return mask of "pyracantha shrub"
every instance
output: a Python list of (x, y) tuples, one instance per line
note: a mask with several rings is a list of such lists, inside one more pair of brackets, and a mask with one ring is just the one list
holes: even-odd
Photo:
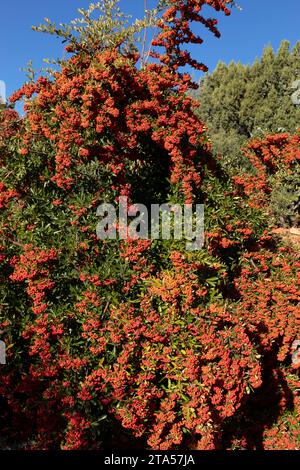
[(18, 123), (20, 120), (18, 113), (13, 109), (7, 108), (3, 106), (3, 109), (0, 105), (0, 146), (3, 146), (2, 150), (5, 151), (6, 141), (13, 135), (14, 135), (18, 127)]
[(220, 37), (220, 33), (217, 27), (218, 20), (211, 18), (206, 18), (203, 14), (203, 7), (208, 5), (212, 7), (217, 11), (223, 11), (226, 15), (230, 15), (230, 11), (229, 7), (233, 2), (225, 0), (192, 0), (188, 1), (176, 0), (167, 0), (168, 7), (158, 23), (160, 31), (156, 38), (152, 42), (153, 46), (158, 46), (164, 49), (164, 54), (160, 54), (156, 52), (152, 52), (152, 56), (159, 59), (162, 63), (167, 65), (171, 69), (176, 70), (180, 67), (184, 67), (188, 65), (198, 70), (207, 71), (208, 69), (206, 65), (195, 60), (187, 50), (182, 50), (182, 46), (188, 44), (202, 44), (203, 40), (199, 35), (195, 34), (192, 28), (193, 22), (199, 23), (205, 27), (217, 37)]
[(285, 133), (267, 136), (263, 139), (250, 141), (243, 151), (250, 164), (249, 170), (243, 174), (234, 177), (234, 181), (241, 189), (244, 195), (248, 197), (251, 205), (265, 209), (269, 216), (273, 218), (274, 223), (285, 225), (293, 224), (296, 225), (299, 221), (299, 203), (300, 197), (299, 174), (300, 148), (300, 133), (292, 134)]
[[(92, 55), (84, 51), (75, 53), (51, 79), (44, 77), (24, 86), (11, 100), (26, 96), (26, 114), (17, 133), (6, 138), (6, 154), (0, 169), (1, 304), (0, 319), (1, 334), (7, 344), (7, 364), (1, 370), (0, 394), (3, 398), (3, 429), (34, 448), (93, 449), (114, 443), (122, 436), (128, 446), (134, 435), (135, 445), (159, 449), (184, 448), (213, 449), (232, 445), (237, 438), (230, 430), (231, 420), (242, 420), (272, 376), (280, 388), (284, 371), (290, 376), (290, 403), (281, 402), (278, 417), (290, 412), (292, 426), (297, 407), (297, 366), (291, 361), (292, 345), (299, 335), (299, 292), (296, 288), (297, 269), (292, 252), (277, 247), (268, 230), (263, 212), (236, 194), (236, 189), (212, 156), (203, 125), (195, 114), (195, 104), (187, 93), (191, 77), (180, 75), (164, 63), (137, 68), (138, 55), (107, 48)], [(102, 202), (118, 203), (120, 196), (127, 196), (130, 205), (137, 203), (205, 203), (206, 242), (202, 249), (191, 252), (186, 249), (186, 240), (115, 239), (99, 240), (96, 235), (98, 205)], [(270, 446), (272, 417), (265, 424), (266, 446)], [(219, 8), (224, 2), (189, 2), (194, 7), (207, 3)], [(294, 434), (293, 447), (298, 445)]]

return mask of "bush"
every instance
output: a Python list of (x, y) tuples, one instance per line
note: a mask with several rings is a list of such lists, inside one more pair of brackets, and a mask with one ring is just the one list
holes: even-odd
[(244, 149), (244, 155), (248, 160), (250, 164), (250, 169), (241, 175), (233, 177), (234, 181), (241, 187), (243, 192), (250, 200), (250, 204), (262, 208), (271, 219), (271, 222), (276, 225), (296, 225), (299, 220), (299, 182), (300, 138), (299, 132), (293, 135), (285, 133), (266, 136), (264, 139), (259, 139), (251, 140)]
[[(29, 440), (31, 448), (93, 449), (113, 445), (120, 436), (135, 437), (134, 445), (157, 449), (188, 448), (210, 449), (226, 447), (230, 432), (223, 436), (226, 427), (245, 412), (272, 374), (293, 376), (294, 371), (290, 356), (291, 343), (297, 338), (299, 321), (297, 306), (299, 295), (295, 287), (297, 267), (291, 251), (278, 247), (268, 232), (264, 214), (260, 208), (252, 207), (247, 198), (240, 196), (211, 154), (204, 126), (194, 113), (194, 101), (186, 95), (190, 78), (175, 73), (168, 65), (153, 64), (137, 69), (137, 54), (114, 48), (91, 54), (85, 50), (75, 52), (53, 79), (39, 78), (36, 83), (27, 84), (12, 99), (27, 97), (26, 114), (16, 135), (7, 137), (0, 173), (1, 217), (1, 296), (0, 326), (6, 339), (8, 361), (3, 370), (0, 392), (6, 403), (3, 427), (10, 436)], [(128, 196), (130, 203), (204, 203), (206, 208), (206, 244), (200, 251), (191, 252), (186, 249), (185, 240), (98, 240), (96, 236), (97, 206), (102, 202), (118, 202), (120, 196)], [(297, 447), (298, 434), (290, 432), (291, 445)], [(287, 412), (285, 400), (280, 403), (280, 416)], [(295, 413), (300, 412), (295, 398)]]

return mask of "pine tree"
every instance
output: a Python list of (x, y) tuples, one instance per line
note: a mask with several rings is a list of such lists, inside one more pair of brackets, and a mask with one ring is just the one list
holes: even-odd
[(293, 90), (292, 86), (295, 81), (300, 79), (300, 43), (297, 43), (291, 51), (289, 41), (283, 40), (277, 52), (274, 51), (271, 45), (265, 47), (261, 58), (256, 60), (251, 66), (233, 62), (228, 65), (220, 62), (213, 74), (207, 74), (200, 84), (198, 95), (200, 106), (198, 112), (208, 127), (215, 152), (222, 155), (223, 164), (229, 171), (236, 172), (245, 162), (239, 149), (251, 137), (284, 131), (293, 132), (299, 127), (300, 119), (300, 106), (293, 104), (292, 98)]

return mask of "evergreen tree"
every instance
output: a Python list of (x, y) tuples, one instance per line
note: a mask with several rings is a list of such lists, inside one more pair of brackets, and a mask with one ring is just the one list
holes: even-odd
[(222, 161), (227, 170), (234, 173), (246, 164), (240, 149), (249, 138), (282, 131), (295, 132), (299, 126), (300, 120), (300, 107), (293, 103), (292, 98), (294, 81), (300, 80), (300, 43), (296, 44), (291, 51), (289, 41), (283, 40), (277, 52), (274, 51), (271, 45), (265, 47), (261, 58), (256, 60), (251, 66), (232, 62), (228, 65), (220, 62), (214, 72), (205, 76), (201, 82), (197, 96), (200, 102), (198, 113), (208, 127), (213, 144), (214, 151), (218, 154), (222, 154)]

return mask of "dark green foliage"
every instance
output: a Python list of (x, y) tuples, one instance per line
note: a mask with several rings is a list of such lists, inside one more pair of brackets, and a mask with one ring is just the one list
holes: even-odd
[(278, 222), (283, 226), (299, 226), (300, 220), (300, 175), (299, 164), (293, 173), (288, 173), (284, 171), (280, 171), (273, 179), (271, 183), (272, 187), (272, 192), (270, 202), (270, 206), (276, 222)]
[[(212, 74), (207, 74), (201, 82), (197, 94), (200, 104), (198, 111), (200, 118), (204, 120), (209, 130), (214, 153), (220, 155), (221, 163), (228, 173), (232, 175), (241, 174), (244, 170), (251, 171), (251, 166), (245, 157), (242, 149), (250, 138), (262, 138), (267, 134), (271, 134), (283, 132), (295, 132), (300, 126), (300, 105), (293, 103), (292, 96), (295, 91), (296, 81), (300, 79), (300, 42), (291, 49), (289, 42), (284, 40), (276, 53), (270, 45), (265, 48), (261, 58), (256, 60), (251, 66), (232, 62), (228, 65), (220, 62)], [(297, 224), (297, 207), (299, 196), (297, 188), (299, 174), (289, 175), (288, 179), (281, 178), (274, 180), (274, 192), (272, 198), (272, 209), (277, 222), (287, 224)]]
[(300, 120), (300, 107), (292, 103), (293, 83), (300, 78), (300, 43), (296, 44), (291, 51), (289, 41), (283, 41), (278, 51), (274, 52), (271, 46), (266, 47), (260, 60), (256, 60), (251, 66), (232, 62), (228, 65), (220, 62), (214, 72), (205, 76), (201, 83), (197, 96), (200, 102), (198, 113), (207, 125), (213, 142), (215, 152), (224, 154), (224, 164), (229, 167), (232, 165), (234, 170), (241, 164), (241, 147), (250, 137), (259, 137), (267, 133), (274, 133), (284, 131), (294, 132), (299, 126)]

